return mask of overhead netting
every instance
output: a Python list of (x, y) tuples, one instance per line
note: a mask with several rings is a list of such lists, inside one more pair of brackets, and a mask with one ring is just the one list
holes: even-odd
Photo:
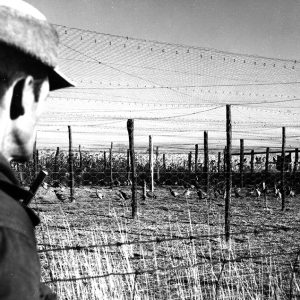
[(117, 36), (56, 25), (61, 41), (59, 66), (62, 71), (76, 83), (76, 87), (52, 92), (48, 101), (48, 110), (38, 128), (38, 143), (40, 147), (51, 147), (67, 145), (67, 125), (72, 125), (74, 143), (80, 144), (87, 149), (97, 149), (108, 146), (113, 142), (121, 148), (128, 144), (126, 120), (130, 118), (135, 119), (135, 142), (137, 147), (142, 147), (148, 144), (148, 136), (152, 134), (155, 145), (170, 151), (184, 151), (197, 143), (201, 146), (203, 142), (203, 130), (208, 131), (210, 149), (223, 149), (226, 143), (225, 120), (225, 104), (232, 104), (233, 146), (238, 148), (240, 139), (244, 138), (245, 148), (281, 147), (281, 127), (285, 126), (287, 134), (287, 147), (297, 147), (300, 139), (299, 117), (300, 109), (300, 70), (299, 61), (267, 58), (251, 55), (237, 54), (211, 49), (137, 39), (123, 36)]

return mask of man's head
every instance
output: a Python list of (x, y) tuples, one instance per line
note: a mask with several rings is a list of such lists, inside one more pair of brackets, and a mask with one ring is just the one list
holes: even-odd
[(24, 160), (31, 156), (35, 134), (35, 127), (40, 115), (43, 104), (50, 90), (71, 86), (68, 80), (57, 71), (58, 36), (55, 30), (52, 26), (40, 12), (25, 2), (20, 0), (0, 0), (0, 152), (8, 159)]

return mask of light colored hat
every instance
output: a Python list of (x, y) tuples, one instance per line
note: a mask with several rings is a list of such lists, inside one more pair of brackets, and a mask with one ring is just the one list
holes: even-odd
[(29, 4), (21, 0), (0, 0), (0, 42), (9, 45), (34, 58), (49, 68), (49, 76), (50, 90), (54, 90), (67, 87), (74, 86), (74, 84), (64, 75), (57, 69), (58, 59), (58, 48), (59, 40), (58, 35), (54, 27), (50, 24), (42, 13)]

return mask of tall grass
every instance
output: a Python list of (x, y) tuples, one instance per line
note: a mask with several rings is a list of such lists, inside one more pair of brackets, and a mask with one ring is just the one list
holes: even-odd
[[(119, 242), (124, 243), (129, 242), (130, 225), (112, 209), (111, 222), (117, 225), (117, 230), (100, 224), (96, 221), (88, 227), (80, 226), (73, 227), (68, 220), (68, 216), (61, 211), (63, 222), (53, 227), (54, 220), (49, 217), (43, 217), (43, 224), (38, 233), (39, 249), (54, 249), (86, 245), (86, 248), (75, 250), (73, 249), (41, 252), (42, 270), (42, 280), (49, 283), (62, 299), (79, 299), (83, 300), (106, 299), (280, 299), (299, 299), (294, 295), (300, 295), (299, 262), (291, 259), (291, 268), (282, 268), (280, 256), (258, 257), (257, 253), (264, 254), (263, 250), (258, 253), (251, 237), (245, 238), (245, 242), (241, 244), (232, 239), (230, 243), (226, 243), (221, 236), (200, 240), (173, 240), (162, 242), (101, 247), (106, 244)], [(143, 227), (141, 221), (133, 221), (140, 230), (135, 240), (145, 240), (144, 236), (148, 233), (148, 240), (154, 240), (159, 233), (160, 228)], [(169, 222), (170, 229), (167, 237), (164, 233), (165, 238), (188, 235), (179, 222)], [(188, 231), (191, 235), (195, 228), (189, 217)], [(210, 227), (207, 225), (205, 234), (210, 234)], [(101, 245), (98, 247), (90, 247), (93, 245)], [(244, 259), (237, 259), (241, 257), (248, 257)]]

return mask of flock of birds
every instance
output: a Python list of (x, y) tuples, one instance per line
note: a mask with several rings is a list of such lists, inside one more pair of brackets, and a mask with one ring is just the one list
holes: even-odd
[[(267, 188), (265, 181), (261, 183), (252, 188), (241, 188), (236, 186), (232, 188), (232, 196), (236, 198), (249, 197), (256, 197), (257, 199), (264, 195), (265, 199), (267, 195), (272, 195), (278, 199), (282, 199), (282, 193), (290, 197), (295, 197), (296, 194), (294, 189), (292, 189), (289, 185), (284, 191), (280, 184), (274, 184), (273, 189)], [(201, 200), (211, 198), (216, 198), (221, 197), (226, 198), (226, 192), (224, 188), (211, 188), (208, 193), (198, 186), (191, 185), (183, 191), (175, 190), (171, 187), (168, 188), (170, 195), (175, 198), (183, 197), (187, 199), (193, 194), (196, 194), (200, 201)], [(59, 186), (54, 188), (54, 192), (58, 200), (62, 202), (68, 201), (70, 198), (65, 191), (65, 187)], [(120, 189), (116, 192), (116, 196), (123, 200), (128, 200), (132, 198), (132, 196), (130, 192)], [(90, 196), (101, 200), (105, 198), (105, 193), (103, 189), (98, 189), (94, 187), (90, 187), (95, 191)], [(147, 189), (145, 191), (144, 197), (154, 199), (158, 198), (158, 194), (150, 191), (151, 190)], [(43, 188), (48, 189), (47, 185), (43, 183)]]

